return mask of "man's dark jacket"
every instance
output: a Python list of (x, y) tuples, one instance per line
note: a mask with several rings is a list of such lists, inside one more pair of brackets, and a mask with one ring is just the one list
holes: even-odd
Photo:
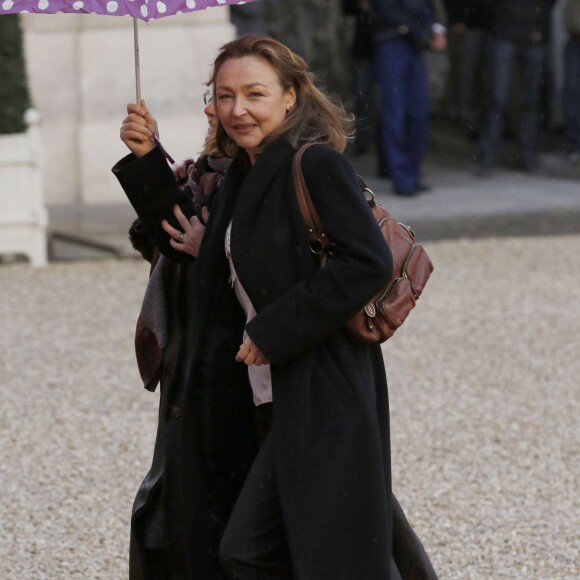
[(479, 30), (491, 30), (494, 19), (494, 4), (495, 0), (445, 0), (445, 5), (450, 25), (458, 23), (463, 23), (469, 28)]
[(379, 39), (381, 31), (391, 32), (397, 30), (408, 30), (405, 34), (414, 45), (428, 47), (432, 32), (432, 27), (436, 19), (433, 5), (431, 0), (374, 0), (374, 7), (377, 17), (377, 24)]
[(556, 0), (495, 0), (493, 33), (496, 38), (509, 41), (524, 49), (545, 44), (548, 39), (552, 8)]
[(371, 61), (374, 57), (375, 48), (376, 16), (371, 4), (370, 9), (362, 9), (360, 0), (342, 0), (342, 9), (344, 14), (348, 16), (353, 16), (355, 21), (355, 28), (354, 37), (352, 43), (352, 55), (355, 60), (363, 60)]
[[(303, 173), (328, 235), (336, 245), (335, 257), (323, 270), (310, 252), (296, 200), (291, 168), (294, 151), (283, 138), (268, 146), (249, 172), (236, 162), (231, 166), (213, 203), (197, 263), (192, 300), (192, 326), (186, 338), (188, 354), (187, 379), (180, 395), (168, 404), (164, 430), (162, 474), (157, 481), (164, 503), (163, 518), (153, 524), (147, 520), (148, 503), (154, 488), (145, 489), (133, 519), (143, 516), (135, 531), (140, 546), (156, 546), (168, 556), (161, 567), (138, 558), (132, 563), (131, 578), (174, 578), (214, 580), (220, 577), (216, 564), (215, 543), (222, 516), (227, 518), (256, 452), (252, 397), (245, 365), (234, 362), (246, 319), (229, 282), (229, 266), (224, 254), (225, 230), (232, 219), (232, 256), (241, 283), (258, 313), (245, 329), (271, 363), (275, 413), (270, 434), (275, 443), (275, 469), (295, 580), (398, 579), (393, 555), (404, 579), (437, 578), (422, 547), (391, 493), (388, 398), (381, 347), (352, 346), (342, 326), (389, 278), (388, 250), (358, 186), (354, 173), (342, 156), (325, 146), (310, 147), (303, 157)], [(173, 177), (161, 155), (155, 151), (138, 160), (128, 157), (113, 169), (133, 203), (169, 218), (176, 194)], [(144, 221), (154, 238), (160, 234), (154, 219)], [(162, 236), (157, 243), (170, 257), (173, 251)]]

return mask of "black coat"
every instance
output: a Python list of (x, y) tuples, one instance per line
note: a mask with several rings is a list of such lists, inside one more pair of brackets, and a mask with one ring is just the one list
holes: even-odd
[(355, 25), (354, 36), (351, 47), (352, 55), (355, 60), (373, 60), (375, 52), (375, 35), (377, 26), (375, 13), (373, 8), (361, 10), (361, 4), (360, 0), (342, 0), (342, 10), (345, 15), (354, 17)]
[(377, 25), (379, 36), (382, 31), (389, 31), (400, 30), (402, 26), (406, 30), (404, 34), (416, 47), (428, 48), (432, 33), (432, 27), (436, 20), (434, 6), (432, 0), (372, 0), (378, 20)]
[(450, 24), (463, 23), (469, 28), (479, 30), (491, 30), (493, 24), (494, 14), (494, 0), (445, 0), (444, 4), (447, 12)]
[[(343, 157), (326, 146), (310, 147), (303, 157), (303, 173), (328, 235), (335, 244), (335, 258), (322, 271), (309, 248), (295, 197), (291, 168), (294, 151), (284, 139), (268, 146), (249, 173), (236, 163), (230, 168), (214, 202), (197, 263), (191, 331), (187, 339), (190, 356), (185, 387), (171, 404), (165, 432), (165, 462), (160, 494), (164, 506), (162, 542), (169, 554), (167, 577), (216, 580), (215, 542), (236, 498), (257, 449), (251, 391), (245, 366), (234, 361), (246, 319), (229, 284), (229, 267), (224, 254), (224, 232), (233, 217), (231, 246), (237, 274), (258, 313), (245, 329), (272, 364), (274, 418), (271, 429), (275, 442), (275, 469), (296, 580), (357, 579), (387, 580), (393, 577), (393, 507), (395, 512), (397, 562), (405, 579), (436, 578), (424, 552), (392, 496), (387, 388), (381, 347), (352, 346), (341, 327), (390, 278), (389, 251), (362, 196), (353, 171)], [(176, 195), (165, 163), (157, 152), (136, 160), (126, 159), (114, 169), (128, 195), (160, 208), (158, 199), (167, 199), (166, 217)], [(155, 193), (143, 180), (155, 177)], [(148, 526), (139, 532), (141, 542), (146, 543)], [(151, 234), (159, 234), (157, 226), (150, 222)], [(147, 514), (147, 497), (140, 507)]]
[(509, 41), (524, 49), (545, 44), (548, 39), (551, 17), (551, 12), (556, 0), (493, 0), (495, 8), (493, 30), (495, 36), (500, 39)]

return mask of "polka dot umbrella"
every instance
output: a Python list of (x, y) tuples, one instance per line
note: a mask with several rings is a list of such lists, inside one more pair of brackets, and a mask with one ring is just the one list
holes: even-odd
[(1, 0), (0, 14), (5, 13), (38, 13), (51, 14), (59, 12), (68, 13), (79, 13), (124, 16), (128, 15), (148, 22), (155, 19), (176, 14), (201, 10), (216, 6), (232, 4), (243, 4), (253, 0)]
[[(90, 14), (121, 16), (133, 16), (134, 32), (135, 58), (136, 90), (136, 103), (141, 101), (140, 81), (139, 48), (137, 18), (146, 22), (164, 17), (182, 13), (203, 10), (217, 6), (248, 3), (255, 0), (0, 0), (0, 14), (36, 13), (49, 14), (59, 13)], [(159, 146), (168, 159), (173, 161), (158, 142)]]

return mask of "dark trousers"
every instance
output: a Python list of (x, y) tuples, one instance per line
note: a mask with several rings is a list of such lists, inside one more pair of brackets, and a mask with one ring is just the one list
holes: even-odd
[(365, 151), (370, 148), (374, 140), (375, 135), (372, 129), (372, 120), (374, 116), (374, 100), (375, 72), (374, 61), (358, 59), (354, 61), (354, 94), (355, 100), (354, 104), (355, 124), (355, 145), (359, 151)]
[(519, 48), (510, 41), (495, 39), (492, 44), (490, 61), (491, 85), (491, 100), (480, 144), (482, 163), (491, 167), (499, 158), (501, 142), (504, 126), (504, 114), (508, 103), (517, 65), (520, 72), (521, 86), (520, 106), (518, 128), (518, 146), (520, 156), (524, 164), (533, 163), (535, 156), (535, 147), (538, 117), (538, 107), (545, 54), (545, 47), (539, 46), (525, 49)]
[(580, 37), (570, 39), (565, 50), (565, 81), (563, 97), (566, 128), (570, 144), (571, 151), (580, 153)]
[(488, 80), (489, 54), (489, 32), (482, 30), (468, 28), (465, 32), (463, 37), (461, 61), (459, 73), (459, 103), (461, 117), (468, 131), (479, 131), (482, 115), (482, 105), (481, 92), (484, 82)]
[(398, 37), (378, 43), (376, 58), (376, 73), (380, 91), (379, 112), (382, 150), (396, 191), (413, 189), (420, 180), (421, 166), (427, 147), (429, 124), (429, 103), (427, 69), (423, 52), (413, 48), (406, 39)]
[(287, 541), (283, 521), (274, 466), (274, 448), (272, 435), (268, 434), (260, 449), (236, 503), (221, 540), (219, 555), (221, 564), (229, 579), (254, 580), (292, 580), (292, 573)]

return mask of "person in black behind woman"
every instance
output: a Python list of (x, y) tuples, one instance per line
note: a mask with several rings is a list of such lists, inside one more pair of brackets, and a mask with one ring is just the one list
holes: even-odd
[[(191, 157), (173, 167), (176, 180), (189, 199), (182, 203), (184, 211), (195, 214), (188, 220), (178, 204), (174, 209), (175, 218), (183, 232), (174, 228), (165, 220), (162, 224), (173, 249), (183, 253), (183, 259), (173, 256), (168, 258), (159, 251), (154, 238), (148, 234), (142, 223), (162, 220), (163, 214), (153, 208), (135, 204), (140, 215), (130, 227), (129, 236), (132, 245), (151, 264), (150, 275), (135, 333), (135, 347), (139, 371), (145, 388), (154, 392), (160, 385), (159, 417), (156, 441), (151, 467), (139, 488), (132, 512), (130, 558), (133, 579), (137, 568), (147, 568), (148, 577), (157, 578), (172, 577), (165, 574), (168, 565), (161, 532), (167, 503), (171, 500), (162, 484), (166, 451), (172, 447), (173, 439), (166, 432), (166, 426), (177, 411), (174, 403), (182, 396), (188, 352), (186, 339), (191, 323), (192, 297), (196, 262), (188, 258), (197, 256), (204, 229), (203, 225), (208, 217), (207, 208), (230, 161), (215, 153), (215, 133), (217, 119), (211, 91), (204, 96), (208, 128), (203, 153), (194, 161)], [(148, 121), (157, 135), (157, 122), (150, 116)]]
[[(220, 577), (250, 579), (364, 579), (437, 578), (424, 550), (392, 495), (387, 387), (381, 347), (352, 345), (342, 327), (391, 277), (390, 254), (348, 162), (342, 157), (350, 122), (343, 109), (318, 90), (304, 61), (281, 43), (263, 36), (246, 36), (221, 47), (210, 81), (214, 86), (218, 116), (217, 145), (223, 156), (234, 159), (213, 201), (197, 260), (189, 347), (188, 381), (173, 421), (174, 447), (167, 453), (163, 485), (172, 489), (161, 529), (171, 578), (212, 579)], [(180, 198), (173, 174), (149, 138), (147, 112), (137, 107), (124, 124), (123, 139), (133, 152), (113, 169), (133, 203), (165, 203), (165, 217), (171, 217), (172, 200)], [(303, 143), (315, 143), (305, 152), (301, 169), (328, 235), (335, 243), (334, 258), (323, 270), (310, 250), (297, 204), (291, 167), (296, 150)], [(158, 239), (163, 227), (147, 222), (150, 234)], [(171, 254), (171, 245), (159, 238), (161, 249)], [(215, 538), (224, 529), (216, 555)], [(149, 577), (143, 568), (132, 577)]]

